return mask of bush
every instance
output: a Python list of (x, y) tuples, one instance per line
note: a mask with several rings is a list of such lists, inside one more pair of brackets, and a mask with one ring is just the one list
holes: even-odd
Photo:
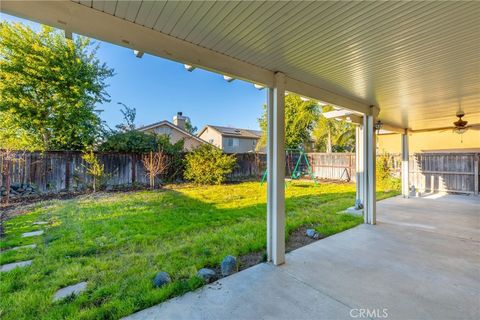
[(124, 132), (114, 132), (109, 134), (105, 137), (105, 141), (98, 147), (99, 151), (114, 152), (136, 152), (141, 153), (153, 151), (158, 151), (158, 139), (155, 135), (142, 132), (134, 130), (130, 131)]
[(87, 164), (85, 167), (87, 172), (92, 178), (92, 185), (94, 193), (103, 185), (106, 179), (105, 168), (103, 164), (101, 164), (99, 160), (92, 151), (82, 154), (82, 158)]
[(378, 189), (384, 191), (399, 191), (401, 184), (401, 179), (396, 177), (395, 178), (393, 167), (393, 158), (387, 154), (382, 154), (377, 156), (376, 163), (376, 179), (377, 183), (376, 184)]
[(212, 184), (222, 184), (226, 179), (227, 175), (231, 173), (236, 163), (236, 158), (232, 155), (223, 154), (223, 151), (211, 145), (206, 144), (199, 147), (192, 152), (186, 155), (185, 160), (185, 170), (184, 175), (185, 179), (189, 180), (197, 184), (209, 185)]

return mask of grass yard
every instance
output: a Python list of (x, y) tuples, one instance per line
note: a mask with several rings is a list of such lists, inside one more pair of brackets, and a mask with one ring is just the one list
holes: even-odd
[[(93, 195), (71, 200), (46, 202), (36, 206), (27, 214), (15, 217), (5, 222), (5, 236), (0, 243), (2, 250), (16, 246), (37, 243), (36, 249), (1, 252), (1, 264), (24, 260), (33, 259), (31, 266), (0, 274), (0, 318), (5, 319), (116, 319), (153, 305), (201, 286), (201, 280), (195, 276), (197, 270), (205, 266), (217, 266), (226, 254), (237, 256), (263, 250), (266, 244), (266, 186), (260, 186), (258, 181), (220, 186), (198, 187), (183, 185), (170, 187), (166, 190)], [(355, 184), (323, 183), (316, 187), (311, 183), (297, 181), (286, 188), (287, 234), (303, 226), (313, 226), (320, 234), (328, 236), (360, 224), (361, 218), (336, 213), (354, 204)], [(81, 281), (88, 281), (87, 291), (76, 297), (58, 302), (51, 302), (56, 290)], [(167, 271), (172, 278), (172, 283), (162, 288), (153, 288), (152, 279), (158, 271)], [(21, 238), (22, 233), (44, 228), (45, 234), (36, 237)], [(394, 196), (396, 192), (378, 192), (378, 199)], [(48, 221), (49, 225), (33, 226), (34, 221)]]

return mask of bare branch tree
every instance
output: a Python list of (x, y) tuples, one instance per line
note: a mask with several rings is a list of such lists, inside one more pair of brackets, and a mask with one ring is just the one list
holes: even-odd
[(142, 163), (146, 171), (146, 175), (149, 179), (150, 188), (153, 190), (155, 187), (155, 178), (160, 175), (164, 173), (168, 167), (168, 158), (166, 154), (160, 151), (155, 153), (151, 152), (147, 154), (142, 157)]

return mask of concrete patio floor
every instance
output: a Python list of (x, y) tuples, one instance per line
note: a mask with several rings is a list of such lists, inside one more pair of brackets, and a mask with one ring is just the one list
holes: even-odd
[(480, 197), (469, 196), (434, 195), (424, 198), (405, 199), (397, 197), (378, 202), (378, 226), (362, 225), (288, 253), (286, 265), (278, 267), (267, 264), (260, 264), (192, 292), (129, 316), (128, 319), (337, 319), (367, 318), (365, 312), (361, 318), (361, 308), (370, 310), (370, 319), (480, 319)]

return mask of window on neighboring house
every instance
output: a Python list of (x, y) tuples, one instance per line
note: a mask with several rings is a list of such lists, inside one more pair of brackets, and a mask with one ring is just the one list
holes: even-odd
[(171, 128), (166, 126), (162, 126), (162, 127), (155, 129), (155, 133), (161, 135), (165, 135), (170, 136), (172, 132), (172, 130)]
[(227, 146), (230, 147), (238, 147), (239, 145), (239, 139), (235, 138), (227, 138)]
[(212, 137), (210, 140), (209, 138), (209, 143), (213, 144), (214, 143), (214, 139)]

